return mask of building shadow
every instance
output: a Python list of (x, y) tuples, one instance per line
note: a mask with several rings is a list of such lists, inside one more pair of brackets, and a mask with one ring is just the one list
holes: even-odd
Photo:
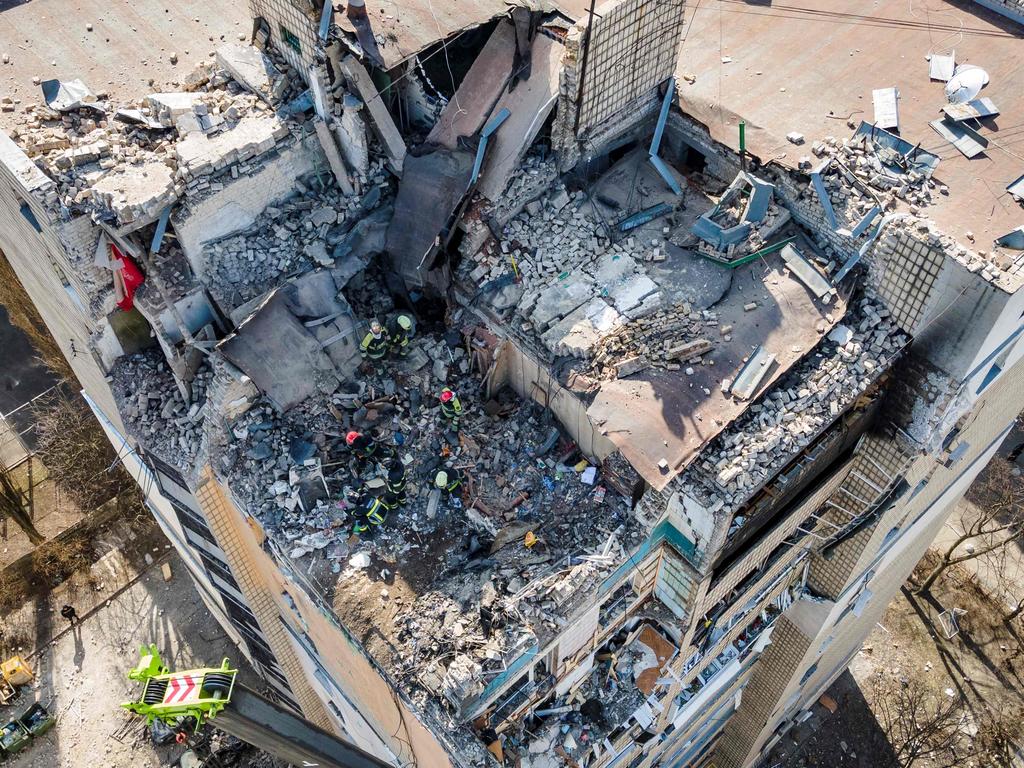
[(862, 768), (898, 768), (899, 764), (892, 746), (852, 674), (847, 670), (832, 683), (826, 694), (835, 705), (835, 713), (819, 702), (813, 705), (809, 719), (792, 727), (771, 752), (767, 765), (777, 765), (781, 768), (795, 768), (809, 765), (826, 766), (838, 765)]

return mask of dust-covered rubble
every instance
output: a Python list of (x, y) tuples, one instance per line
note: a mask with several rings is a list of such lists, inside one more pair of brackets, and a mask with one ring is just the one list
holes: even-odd
[(317, 267), (332, 266), (346, 254), (345, 238), (355, 225), (391, 194), (382, 160), (375, 160), (371, 174), (373, 184), (362, 197), (346, 197), (334, 184), (326, 184), (318, 177), (296, 180), (294, 195), (266, 208), (253, 227), (220, 240), (205, 243), (203, 247), (204, 280), (221, 305), (234, 308), (259, 296), (289, 275)]
[(157, 350), (118, 358), (111, 371), (113, 390), (126, 428), (147, 450), (189, 475), (196, 470), (196, 460), (203, 448), (203, 426), (205, 415), (206, 390), (213, 373), (207, 368), (199, 369), (190, 385), (192, 401), (186, 402), (162, 353)]
[(834, 422), (843, 408), (861, 394), (888, 368), (904, 346), (906, 338), (897, 328), (887, 310), (869, 299), (862, 299), (846, 318), (848, 324), (836, 326), (811, 357), (795, 368), (757, 402), (751, 405), (741, 418), (711, 444), (694, 471), (706, 478), (709, 486), (730, 505), (754, 491), (798, 451), (810, 443), (825, 427)]

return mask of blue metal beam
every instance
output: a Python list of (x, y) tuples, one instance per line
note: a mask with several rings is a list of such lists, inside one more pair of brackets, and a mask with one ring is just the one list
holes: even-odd
[(828, 194), (821, 176), (824, 166), (818, 170), (810, 174), (812, 182), (830, 225), (834, 229), (838, 227), (838, 222)]
[(660, 144), (662, 140), (668, 116), (672, 98), (674, 94), (674, 78), (669, 77), (666, 93), (662, 103), (656, 129), (649, 150), (649, 155), (657, 155), (660, 149)]
[(675, 179), (662, 159), (656, 155), (650, 155), (649, 159), (661, 176), (676, 195), (682, 195), (682, 190), (678, 183)]
[(474, 162), (470, 183), (471, 186), (477, 182), (482, 166), (486, 150), (490, 137), (510, 115), (510, 110), (507, 108), (502, 108), (495, 117), (491, 119), (481, 132), (481, 136)]
[(328, 36), (333, 14), (333, 0), (324, 0), (323, 8), (320, 21), (319, 33), (319, 37), (322, 42), (326, 43)]
[(877, 205), (870, 209), (867, 213), (853, 229), (850, 236), (855, 239), (860, 237), (865, 232), (877, 215), (881, 213), (881, 208)]
[(159, 252), (168, 223), (171, 211), (171, 207), (167, 206), (162, 212), (158, 221), (154, 234), (150, 248), (151, 253), (156, 254)]

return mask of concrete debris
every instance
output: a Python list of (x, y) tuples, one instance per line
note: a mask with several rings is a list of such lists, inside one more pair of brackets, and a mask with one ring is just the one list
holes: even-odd
[[(233, 310), (256, 298), (288, 276), (316, 266), (332, 266), (346, 257), (351, 248), (346, 247), (346, 238), (359, 221), (380, 204), (381, 196), (347, 197), (334, 185), (321, 183), (319, 178), (296, 180), (294, 195), (265, 208), (253, 227), (223, 239), (207, 243), (203, 245), (204, 278), (220, 306)], [(382, 160), (375, 160), (371, 176), (375, 188), (388, 189)]]
[(710, 446), (699, 466), (729, 505), (760, 486), (798, 451), (807, 445), (838, 416), (838, 410), (851, 403), (883, 373), (902, 349), (906, 337), (898, 330), (887, 309), (864, 298), (847, 316), (848, 326), (838, 326), (818, 355), (795, 368), (746, 411), (742, 417)]
[(126, 429), (151, 452), (189, 476), (193, 475), (197, 468), (195, 462), (203, 447), (206, 391), (214, 373), (208, 369), (201, 369), (190, 383), (191, 397), (187, 402), (160, 349), (154, 349), (148, 352), (120, 357), (111, 371), (112, 385)]
[(209, 176), (270, 151), (300, 128), (287, 125), (265, 111), (267, 106), (254, 95), (244, 92), (224, 73), (213, 71), (207, 63), (196, 69), (195, 86), (187, 91), (150, 94), (138, 104), (114, 108), (98, 93), (97, 103), (120, 118), (108, 121), (101, 112), (73, 107), (61, 113), (41, 103), (27, 107), (11, 135), (55, 183), (55, 189), (41, 200), (58, 219), (79, 213), (93, 213), (119, 227), (134, 229), (155, 219), (168, 204), (186, 195), (208, 192), (212, 185)]
[(218, 67), (230, 74), (235, 81), (270, 104), (279, 102), (286, 93), (288, 85), (287, 80), (267, 55), (254, 47), (235, 44), (228, 44), (216, 49), (216, 62)]
[(624, 376), (620, 369), (627, 359), (642, 358), (650, 365), (663, 370), (679, 370), (682, 363), (698, 364), (702, 356), (714, 348), (711, 333), (718, 322), (717, 313), (710, 311), (696, 312), (688, 304), (684, 303), (674, 307), (662, 309), (648, 316), (628, 323), (599, 339), (594, 348), (594, 354), (586, 370), (591, 377), (608, 379)]
[[(932, 193), (938, 186), (925, 172), (910, 168), (901, 173), (893, 172), (891, 149), (877, 147), (866, 134), (861, 134), (847, 140), (829, 136), (812, 146), (812, 151), (819, 157), (833, 160), (825, 168), (822, 178), (833, 208), (842, 226), (851, 229), (877, 205), (884, 211), (895, 209), (900, 202), (920, 208), (931, 203)], [(804, 195), (810, 197), (816, 196), (813, 186), (809, 184), (803, 190)]]

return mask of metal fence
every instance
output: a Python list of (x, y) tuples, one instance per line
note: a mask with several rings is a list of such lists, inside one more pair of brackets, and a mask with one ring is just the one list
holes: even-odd
[(37, 447), (35, 409), (42, 400), (56, 396), (63, 397), (65, 392), (56, 384), (6, 414), (0, 414), (0, 469), (11, 470), (26, 462), (35, 452)]

